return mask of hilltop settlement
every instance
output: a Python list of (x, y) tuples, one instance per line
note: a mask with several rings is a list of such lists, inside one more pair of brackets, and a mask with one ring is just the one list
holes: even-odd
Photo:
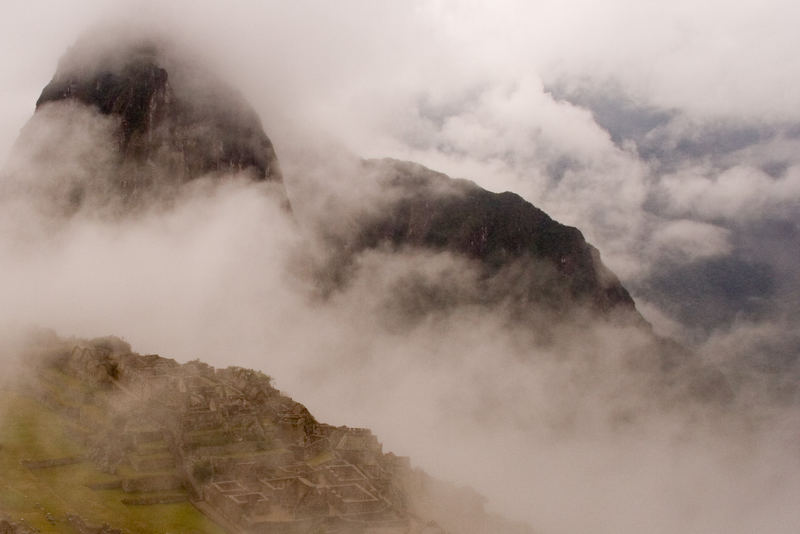
[[(28, 457), (20, 460), (20, 468), (34, 474), (78, 465), (87, 467), (98, 476), (78, 477), (68, 483), (115, 501), (115, 506), (163, 511), (173, 504), (190, 505), (220, 531), (255, 533), (445, 533), (444, 529), (429, 517), (420, 516), (427, 508), (420, 494), (429, 477), (411, 467), (408, 459), (384, 452), (377, 438), (368, 429), (333, 426), (318, 422), (305, 407), (274, 388), (267, 374), (238, 367), (218, 369), (196, 360), (181, 364), (162, 356), (135, 354), (125, 342), (112, 336), (89, 341), (46, 337), (24, 355), (28, 376), (23, 387), (17, 379), (14, 388), (54, 413), (77, 442), (79, 454), (56, 457)], [(59, 515), (38, 505), (46, 522), (36, 517), (18, 519), (7, 512), (14, 509), (0, 497), (0, 533), (43, 532), (122, 533), (131, 529), (94, 517), (87, 510)], [(2, 445), (15, 439), (6, 427), (0, 435), (0, 460), (6, 451)]]

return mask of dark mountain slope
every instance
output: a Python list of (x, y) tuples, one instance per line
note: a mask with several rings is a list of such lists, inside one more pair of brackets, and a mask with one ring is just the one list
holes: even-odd
[(360, 246), (373, 247), (387, 241), (396, 246), (410, 245), (449, 251), (479, 261), (485, 270), (486, 277), (495, 277), (511, 266), (523, 262), (530, 268), (527, 275), (517, 279), (516, 284), (526, 300), (558, 308), (568, 307), (577, 301), (601, 312), (617, 310), (634, 313), (634, 302), (615, 275), (602, 264), (598, 250), (586, 242), (579, 230), (556, 222), (545, 213), (514, 193), (491, 193), (466, 180), (456, 180), (413, 163), (385, 159), (365, 162), (366, 167), (376, 174), (394, 201), (391, 207), (365, 224), (360, 235)]
[(241, 96), (188, 59), (183, 58), (167, 44), (156, 39), (123, 39), (98, 48), (96, 38), (90, 35), (78, 41), (61, 60), (54, 78), (44, 89), (37, 103), (37, 113), (44, 107), (58, 103), (82, 103), (118, 121), (114, 136), (118, 151), (119, 171), (115, 183), (125, 197), (137, 197), (147, 188), (179, 184), (206, 174), (248, 171), (255, 180), (282, 181), (274, 147), (263, 130), (259, 118)]

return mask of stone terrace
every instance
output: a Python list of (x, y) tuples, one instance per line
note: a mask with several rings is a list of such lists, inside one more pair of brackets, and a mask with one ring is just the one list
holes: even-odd
[[(333, 533), (363, 532), (404, 533), (423, 531), (422, 520), (408, 513), (399, 480), (409, 468), (407, 460), (383, 452), (381, 444), (369, 430), (320, 424), (306, 408), (272, 387), (269, 377), (256, 371), (234, 367), (219, 370), (198, 361), (181, 364), (159, 356), (134, 354), (121, 341), (106, 337), (102, 343), (80, 343), (54, 364), (68, 374), (105, 391), (106, 428), (98, 433), (94, 458), (101, 459), (105, 468), (119, 475), (119, 487), (132, 493), (131, 504), (145, 505), (186, 495), (203, 511), (233, 532), (286, 533), (324, 532)], [(118, 436), (114, 440), (101, 439), (110, 433)]]

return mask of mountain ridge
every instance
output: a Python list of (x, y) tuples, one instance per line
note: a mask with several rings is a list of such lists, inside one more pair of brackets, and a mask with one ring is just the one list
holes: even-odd
[[(180, 184), (208, 174), (249, 173), (255, 181), (282, 182), (282, 176), (273, 145), (263, 130), (259, 117), (242, 97), (195, 62), (183, 58), (165, 43), (154, 39), (132, 39), (106, 51), (93, 49), (91, 34), (78, 41), (65, 55), (51, 81), (46, 85), (36, 103), (36, 111), (57, 102), (79, 102), (119, 121), (114, 135), (118, 148), (119, 180), (114, 184), (124, 197), (138, 197), (146, 189)], [(81, 56), (89, 54), (94, 62), (88, 66), (81, 61)]]
[[(116, 120), (117, 170), (112, 173), (113, 187), (125, 201), (147, 200), (149, 190), (171, 189), (201, 176), (246, 172), (255, 180), (274, 182), (286, 193), (275, 150), (251, 107), (231, 89), (169, 48), (164, 41), (135, 37), (110, 45), (107, 51), (92, 45), (94, 36), (89, 34), (73, 46), (60, 62), (58, 70), (37, 101), (37, 115), (48, 106), (77, 102)], [(632, 299), (615, 275), (602, 263), (598, 249), (587, 243), (578, 229), (562, 225), (514, 193), (493, 193), (464, 180), (455, 180), (414, 163), (387, 159), (361, 161), (362, 171), (381, 187), (380, 214), (361, 213), (345, 248), (332, 254), (345, 264), (353, 260), (342, 256), (386, 245), (449, 251), (480, 263), (486, 279), (498, 279), (498, 274), (510, 272), (516, 264), (528, 262), (514, 275), (520, 290), (518, 305), (543, 306), (565, 313), (577, 305), (588, 305), (596, 314), (621, 316), (645, 325)], [(80, 184), (68, 196), (80, 202), (90, 184)], [(493, 289), (484, 296), (492, 301), (503, 297)]]
[[(580, 230), (557, 222), (540, 209), (513, 192), (493, 193), (468, 180), (452, 178), (414, 163), (385, 158), (381, 160), (366, 160), (365, 166), (382, 169), (380, 180), (401, 198), (389, 214), (362, 229), (362, 246), (375, 247), (383, 240), (398, 245), (422, 246), (436, 250), (449, 250), (480, 261), (486, 268), (489, 276), (495, 275), (510, 264), (528, 259), (544, 260), (553, 270), (554, 284), (563, 281), (567, 287), (556, 292), (565, 300), (579, 300), (587, 303), (598, 312), (605, 313), (614, 309), (635, 312), (634, 301), (615, 275), (602, 263), (599, 251), (585, 240)], [(556, 304), (551, 300), (541, 304)], [(530, 294), (532, 302), (537, 296)]]

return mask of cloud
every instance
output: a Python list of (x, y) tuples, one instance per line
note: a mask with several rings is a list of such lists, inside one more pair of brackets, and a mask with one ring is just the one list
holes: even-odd
[(721, 227), (690, 220), (675, 220), (663, 224), (653, 233), (649, 245), (655, 249), (654, 254), (668, 261), (679, 263), (690, 262), (698, 259), (724, 255), (730, 252), (731, 248), (728, 236), (728, 231)]
[(701, 169), (695, 168), (663, 177), (662, 188), (664, 194), (660, 197), (670, 212), (697, 216), (707, 220), (722, 219), (739, 222), (772, 217), (780, 218), (797, 216), (800, 196), (800, 168), (795, 166), (788, 169), (781, 178), (773, 178), (761, 170), (746, 166), (738, 166), (719, 172), (705, 172)]

